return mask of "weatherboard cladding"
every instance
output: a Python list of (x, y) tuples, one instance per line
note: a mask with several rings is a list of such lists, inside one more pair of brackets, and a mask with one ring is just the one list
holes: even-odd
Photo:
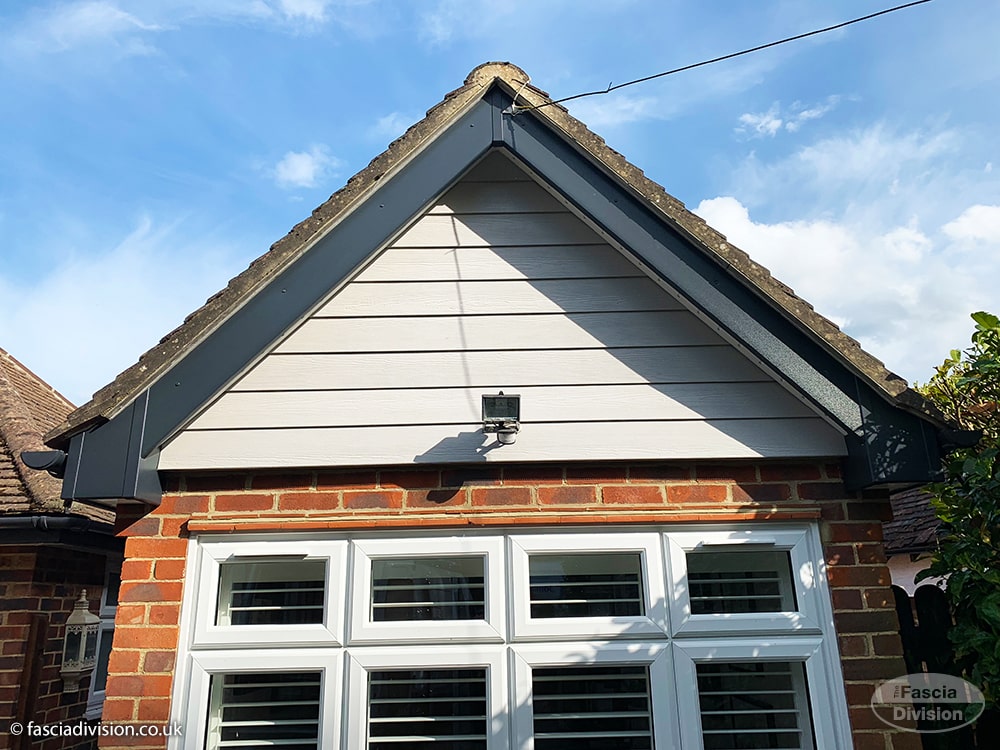
[[(488, 64), (475, 70), (466, 82), (293, 231), (150, 352), (48, 436), (53, 446), (71, 448), (64, 495), (79, 497), (142, 497), (155, 500), (159, 495), (156, 472), (159, 449), (307, 315), (318, 300), (347, 282), (383, 247), (490, 150), (501, 149), (526, 168), (642, 270), (782, 383), (847, 433), (847, 481), (853, 488), (877, 482), (922, 481), (932, 472), (937, 463), (936, 419), (904, 384), (760, 267), (726, 242), (562, 109), (551, 105), (545, 93), (525, 85), (526, 74), (510, 64)], [(513, 97), (521, 105), (544, 107), (511, 114)], [(452, 218), (442, 213), (427, 218), (446, 227)], [(339, 457), (324, 454), (321, 464), (342, 463)]]
[[(164, 469), (250, 468), (264, 466), (313, 466), (330, 460), (354, 465), (517, 460), (829, 456), (845, 453), (843, 437), (702, 322), (564, 206), (498, 152), (491, 153), (453, 188), (161, 451), (159, 466)], [(500, 387), (522, 394), (524, 428), (516, 444), (496, 451), (494, 438), (480, 433), (479, 397)]]

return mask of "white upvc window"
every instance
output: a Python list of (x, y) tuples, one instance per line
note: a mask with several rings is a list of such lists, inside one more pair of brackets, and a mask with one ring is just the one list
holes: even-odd
[(504, 648), (497, 646), (472, 645), (456, 647), (425, 646), (413, 647), (361, 648), (350, 650), (348, 669), (346, 747), (388, 750), (403, 747), (447, 748), (451, 750), (508, 750), (507, 690)]
[(843, 688), (837, 674), (839, 667), (829, 662), (836, 649), (819, 637), (792, 636), (787, 638), (753, 639), (677, 639), (673, 645), (674, 667), (678, 682), (694, 689), (678, 692), (679, 710), (689, 719), (681, 727), (684, 747), (724, 750), (728, 748), (800, 748), (804, 750), (833, 750), (852, 747), (850, 733), (841, 708)]
[(670, 602), (673, 635), (704, 634), (734, 635), (757, 632), (782, 632), (819, 633), (823, 629), (822, 550), (814, 530), (802, 527), (796, 529), (733, 529), (722, 531), (690, 531), (665, 534), (667, 564), (675, 593)]
[(268, 646), (277, 643), (292, 645), (339, 645), (342, 641), (344, 614), (343, 599), (346, 582), (348, 545), (347, 541), (320, 543), (267, 540), (250, 545), (238, 542), (206, 542), (199, 545), (200, 559), (196, 561), (197, 573), (202, 584), (197, 601), (194, 638), (194, 647), (214, 647), (231, 645)]
[(663, 636), (666, 630), (666, 600), (659, 548), (661, 544), (660, 535), (653, 533), (594, 534), (516, 536), (510, 539), (513, 635), (516, 640), (562, 639), (570, 636), (582, 639)]
[(601, 529), (397, 533), (356, 532), (333, 535), (248, 535), (192, 541), (182, 620), (183, 646), (178, 662), (174, 718), (198, 724), (170, 747), (220, 749), (250, 742), (293, 749), (386, 750), (414, 746), (455, 750), (666, 750), (720, 750), (731, 747), (850, 748), (850, 732), (817, 528), (806, 524), (749, 524), (725, 529), (689, 525)]
[(188, 750), (208, 748), (281, 746), (296, 750), (336, 747), (340, 741), (340, 712), (326, 708), (339, 702), (343, 660), (338, 653), (321, 654), (311, 649), (255, 649), (235, 659), (233, 651), (193, 653), (190, 672), (190, 703), (192, 710), (185, 714), (183, 738), (176, 740), (176, 745)]
[(583, 750), (612, 747), (624, 750), (643, 750), (677, 747), (678, 734), (669, 646), (663, 643), (643, 644), (620, 642), (585, 644), (526, 644), (513, 647), (515, 747), (531, 750)]
[(354, 583), (349, 641), (353, 644), (381, 642), (404, 643), (423, 641), (503, 641), (505, 631), (504, 558), (502, 537), (452, 537), (438, 539), (431, 545), (425, 540), (375, 539), (356, 540), (353, 545)]

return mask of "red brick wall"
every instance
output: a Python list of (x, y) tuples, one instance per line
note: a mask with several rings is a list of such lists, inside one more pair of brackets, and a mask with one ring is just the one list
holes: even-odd
[[(881, 538), (881, 523), (889, 512), (888, 500), (846, 493), (836, 464), (734, 462), (725, 464), (656, 464), (532, 465), (442, 469), (395, 469), (279, 474), (219, 474), (176, 478), (157, 509), (142, 517), (133, 505), (119, 519), (128, 539), (104, 717), (105, 721), (167, 721), (188, 533), (194, 531), (314, 530), (368, 527), (485, 526), (573, 523), (659, 523), (795, 519), (821, 519), (855, 743), (859, 750), (898, 750), (921, 747), (916, 735), (889, 732), (867, 708), (876, 681), (905, 674)], [(108, 740), (101, 747), (120, 747), (120, 741)], [(140, 746), (164, 747), (162, 740)]]
[[(3, 546), (0, 550), (0, 693), (0, 748), (29, 747), (50, 750), (65, 748), (91, 748), (97, 746), (95, 740), (70, 737), (39, 739), (28, 745), (25, 738), (13, 738), (6, 730), (16, 714), (19, 699), (26, 702), (27, 715), (18, 718), (46, 725), (82, 721), (87, 703), (89, 680), (82, 681), (78, 692), (64, 693), (60, 672), (65, 624), (82, 589), (86, 589), (91, 612), (98, 613), (104, 582), (106, 560), (105, 556), (59, 547), (33, 546)], [(23, 683), (25, 674), (26, 642), (33, 617), (45, 622), (38, 695), (23, 694), (29, 687)]]

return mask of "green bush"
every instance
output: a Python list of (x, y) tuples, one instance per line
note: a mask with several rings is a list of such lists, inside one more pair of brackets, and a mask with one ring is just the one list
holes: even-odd
[(947, 576), (947, 589), (955, 621), (950, 637), (954, 646), (957, 665), (983, 690), (989, 706), (996, 706), (1000, 697), (1000, 318), (985, 312), (972, 314), (976, 327), (970, 347), (963, 351), (953, 350), (928, 383), (917, 388), (961, 428), (982, 431), (982, 438), (975, 447), (956, 450), (944, 460), (944, 480), (929, 487), (934, 497), (933, 504), (942, 523), (942, 534), (931, 567), (919, 577)]

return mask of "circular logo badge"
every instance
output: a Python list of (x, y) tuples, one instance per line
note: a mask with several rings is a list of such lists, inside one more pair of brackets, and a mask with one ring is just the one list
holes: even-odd
[(901, 730), (920, 733), (938, 733), (952, 731), (970, 724), (980, 717), (985, 707), (984, 695), (976, 686), (958, 677), (936, 673), (913, 673), (883, 682), (876, 689), (869, 703), (876, 716), (885, 723)]

